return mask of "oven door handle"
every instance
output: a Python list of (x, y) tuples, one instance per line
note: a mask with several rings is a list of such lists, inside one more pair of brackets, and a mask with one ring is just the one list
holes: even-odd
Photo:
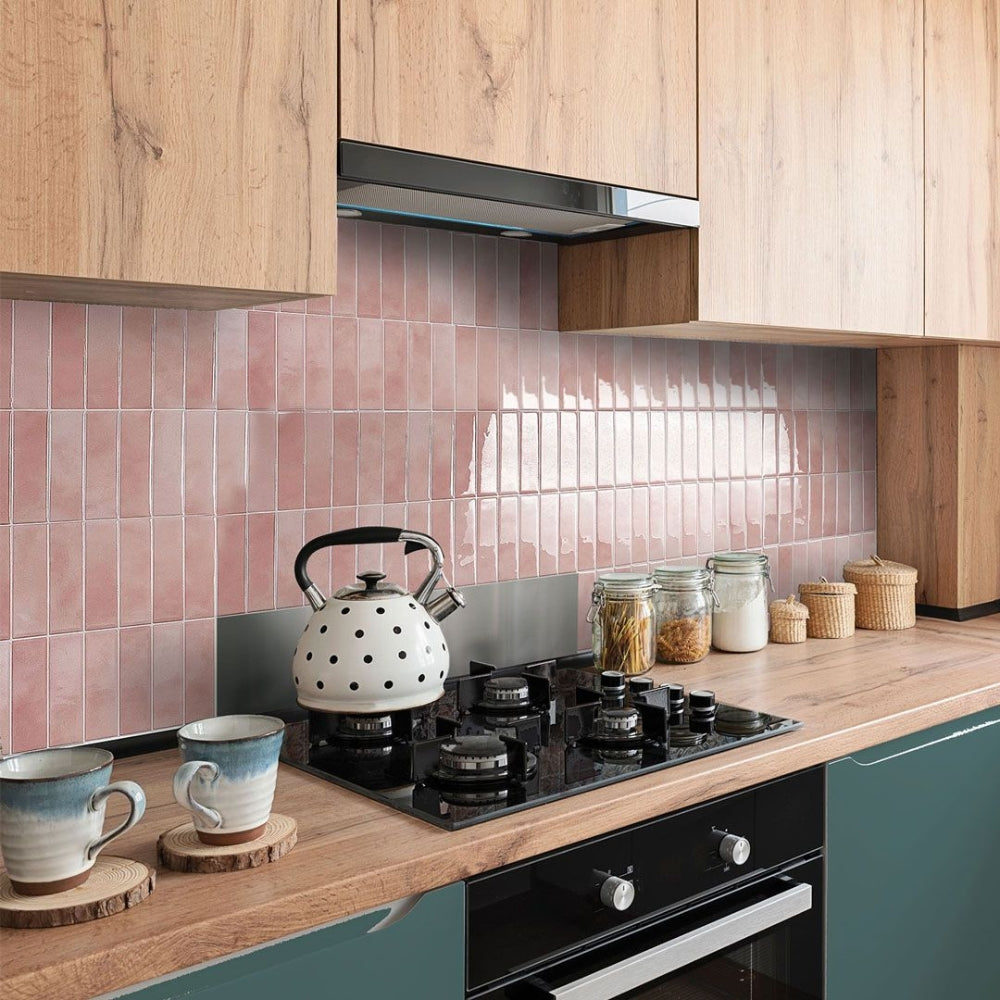
[(648, 983), (729, 948), (741, 941), (778, 925), (809, 910), (812, 905), (812, 885), (781, 876), (780, 881), (787, 883), (789, 887), (773, 896), (708, 923), (703, 926), (567, 984), (551, 989), (547, 995), (555, 1000), (612, 1000)]

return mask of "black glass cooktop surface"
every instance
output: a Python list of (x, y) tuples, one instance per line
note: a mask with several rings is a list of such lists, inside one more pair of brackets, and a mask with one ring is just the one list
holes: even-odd
[(627, 678), (620, 673), (595, 671), (590, 652), (506, 668), (473, 661), (468, 675), (447, 680), (443, 697), (430, 705), (406, 711), (372, 715), (339, 715), (309, 712), (307, 739), (299, 740), (297, 752), (286, 739), (286, 762), (444, 828), (456, 829), (627, 778), (679, 764), (799, 728), (800, 722), (716, 701), (713, 691), (689, 690), (675, 684), (655, 686), (649, 677)]

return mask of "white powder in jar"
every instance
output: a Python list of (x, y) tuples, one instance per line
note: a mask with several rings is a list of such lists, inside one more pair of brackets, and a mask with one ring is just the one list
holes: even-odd
[(716, 588), (721, 606), (714, 611), (712, 625), (712, 644), (718, 651), (749, 652), (761, 649), (767, 644), (769, 625), (765, 587), (762, 578), (727, 582), (728, 586), (720, 586), (720, 578), (716, 577)]

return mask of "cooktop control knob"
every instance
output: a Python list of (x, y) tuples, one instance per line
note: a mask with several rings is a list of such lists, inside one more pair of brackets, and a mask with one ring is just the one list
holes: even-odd
[(746, 863), (750, 856), (751, 846), (748, 839), (734, 834), (716, 831), (717, 843), (716, 848), (719, 855), (725, 863), (740, 866)]
[(600, 888), (600, 899), (602, 904), (609, 909), (621, 912), (628, 910), (634, 901), (635, 895), (635, 888), (633, 883), (626, 879), (615, 876), (608, 876), (603, 882)]

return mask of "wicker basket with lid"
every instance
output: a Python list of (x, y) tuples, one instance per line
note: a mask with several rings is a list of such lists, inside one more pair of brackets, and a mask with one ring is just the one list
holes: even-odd
[(774, 602), (770, 605), (770, 641), (776, 643), (797, 643), (804, 642), (807, 637), (807, 620), (809, 616), (809, 609), (803, 604), (797, 601), (792, 594), (787, 599)]
[(902, 630), (915, 626), (915, 588), (918, 574), (916, 569), (907, 565), (882, 559), (873, 554), (869, 559), (851, 561), (845, 564), (843, 571), (844, 578), (857, 586), (856, 617), (856, 627), (872, 630)]
[(855, 628), (855, 598), (857, 591), (855, 584), (850, 582), (832, 582), (821, 576), (820, 581), (799, 584), (800, 601), (808, 608), (809, 614), (807, 621), (807, 636), (811, 638), (843, 638), (853, 635)]

